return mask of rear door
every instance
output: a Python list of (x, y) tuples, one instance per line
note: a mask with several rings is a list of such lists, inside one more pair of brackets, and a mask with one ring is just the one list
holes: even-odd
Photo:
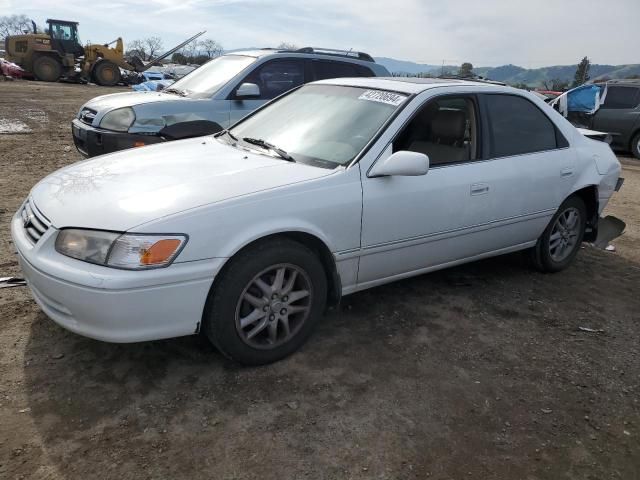
[(640, 88), (633, 86), (609, 85), (607, 91), (604, 103), (595, 114), (593, 120), (592, 129), (613, 134), (613, 143), (617, 146), (624, 148), (628, 148), (632, 132), (640, 117)]
[[(303, 59), (286, 58), (270, 60), (258, 66), (242, 80), (238, 84), (230, 96), (230, 125), (235, 123), (268, 101), (289, 90), (305, 83), (305, 65)], [(237, 89), (242, 83), (255, 83), (260, 89), (260, 97), (251, 99), (235, 97)]]
[(513, 244), (524, 244), (537, 239), (558, 207), (567, 196), (575, 179), (575, 155), (568, 142), (544, 111), (547, 106), (539, 106), (529, 99), (519, 95), (500, 93), (481, 95), (481, 105), (485, 114), (484, 123), (488, 141), (491, 187), (494, 191), (493, 204), (489, 207), (500, 211), (500, 221), (504, 224), (501, 234)]

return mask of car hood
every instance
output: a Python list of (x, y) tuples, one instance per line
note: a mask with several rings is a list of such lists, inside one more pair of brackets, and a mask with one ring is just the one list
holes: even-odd
[(72, 227), (125, 231), (147, 222), (193, 208), (292, 184), (311, 180), (332, 174), (333, 170), (289, 162), (282, 159), (241, 150), (225, 144), (212, 137), (202, 137), (127, 150), (74, 164), (57, 171), (41, 180), (32, 190), (32, 198), (36, 206), (57, 228)]
[(98, 112), (109, 111), (118, 108), (156, 102), (178, 100), (183, 98), (176, 95), (159, 92), (123, 92), (99, 96), (94, 98), (86, 103), (81, 109), (89, 108)]

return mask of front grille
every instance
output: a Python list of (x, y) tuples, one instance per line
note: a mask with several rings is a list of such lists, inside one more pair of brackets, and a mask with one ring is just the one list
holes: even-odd
[(92, 125), (94, 119), (97, 113), (97, 111), (87, 108), (83, 108), (79, 115), (79, 119), (84, 123), (90, 125)]
[(20, 213), (25, 231), (25, 232), (33, 244), (37, 243), (42, 236), (48, 229), (50, 227), (51, 223), (37, 208), (33, 202), (31, 196), (25, 203)]

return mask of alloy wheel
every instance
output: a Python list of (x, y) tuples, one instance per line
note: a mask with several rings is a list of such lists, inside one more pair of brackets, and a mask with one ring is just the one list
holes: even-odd
[(280, 346), (295, 336), (309, 316), (313, 298), (313, 291), (311, 282), (308, 275), (300, 267), (290, 264), (279, 264), (268, 267), (256, 275), (245, 287), (237, 303), (235, 317), (236, 330), (244, 342), (253, 348), (270, 349)]
[(577, 208), (571, 207), (563, 211), (557, 218), (553, 226), (549, 240), (549, 253), (552, 259), (556, 262), (560, 262), (569, 257), (576, 247), (579, 236), (581, 226), (580, 213)]

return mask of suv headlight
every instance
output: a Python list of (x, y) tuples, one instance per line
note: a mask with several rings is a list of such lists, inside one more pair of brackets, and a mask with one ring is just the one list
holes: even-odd
[(123, 108), (119, 108), (107, 113), (100, 121), (100, 128), (117, 131), (126, 132), (135, 120), (135, 113), (131, 107), (127, 107)]
[(59, 232), (55, 242), (55, 250), (66, 256), (87, 262), (110, 267), (134, 270), (164, 267), (170, 265), (185, 245), (187, 239), (187, 235), (143, 234), (126, 234), (95, 230), (71, 229), (64, 229)]

